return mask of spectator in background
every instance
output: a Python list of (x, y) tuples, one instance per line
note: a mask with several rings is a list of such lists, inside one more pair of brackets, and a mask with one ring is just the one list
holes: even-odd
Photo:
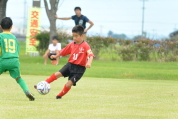
[(46, 65), (49, 57), (50, 60), (53, 60), (51, 62), (53, 63), (51, 64), (58, 65), (59, 59), (60, 58), (55, 59), (51, 59), (50, 56), (52, 55), (56, 55), (59, 51), (60, 49), (61, 51), (61, 43), (59, 43), (58, 38), (57, 36), (54, 36), (52, 40), (52, 44), (49, 44), (48, 49), (43, 56), (44, 58), (44, 64)]
[[(57, 18), (55, 19), (67, 20), (71, 19), (74, 20), (75, 24), (75, 25), (79, 25), (83, 26), (84, 30), (84, 37), (86, 37), (86, 34), (89, 29), (95, 24), (85, 16), (81, 14), (81, 8), (79, 7), (75, 7), (74, 10), (76, 15), (70, 16), (72, 17), (60, 18), (56, 16), (58, 15), (54, 16)], [(86, 29), (86, 24), (87, 22), (91, 25), (87, 28)], [(85, 41), (85, 38), (84, 39)]]

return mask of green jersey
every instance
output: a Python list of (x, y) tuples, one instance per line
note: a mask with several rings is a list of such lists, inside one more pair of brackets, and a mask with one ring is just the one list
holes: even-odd
[(0, 33), (0, 58), (18, 58), (19, 56), (19, 44), (15, 36), (9, 32), (2, 32), (4, 33)]

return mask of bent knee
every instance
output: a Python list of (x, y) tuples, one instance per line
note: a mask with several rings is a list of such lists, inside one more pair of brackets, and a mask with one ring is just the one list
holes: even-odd
[(18, 81), (21, 77), (18, 77), (14, 80)]
[(48, 54), (47, 56), (44, 56), (44, 58), (48, 58)]
[(55, 74), (56, 78), (62, 77), (63, 76), (60, 72), (56, 72)]
[(70, 80), (66, 83), (66, 87), (71, 88), (73, 84), (74, 83)]

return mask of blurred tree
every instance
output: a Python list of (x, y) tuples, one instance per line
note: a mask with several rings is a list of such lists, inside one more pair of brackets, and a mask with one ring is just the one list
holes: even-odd
[(173, 37), (178, 35), (178, 30), (176, 31), (175, 31), (169, 34), (170, 37)]
[(136, 35), (138, 36), (134, 36), (133, 40), (135, 41), (146, 38), (147, 37), (145, 37), (141, 35)]
[(123, 39), (127, 39), (127, 36), (124, 34), (114, 34), (113, 33), (112, 38)]
[(113, 33), (114, 32), (110, 31), (108, 33), (108, 37), (112, 37)]
[(55, 16), (58, 9), (58, 5), (60, 0), (49, 0), (50, 5), (50, 9), (47, 1), (48, 0), (44, 0), (45, 9), (50, 23), (50, 41), (48, 42), (51, 42), (53, 36), (56, 36), (56, 18), (53, 16)]
[(170, 38), (166, 40), (171, 41), (178, 41), (178, 30), (175, 31), (169, 34)]
[[(2, 19), (3, 18), (6, 16), (6, 5), (8, 0), (0, 0), (0, 22)], [(2, 29), (0, 29), (0, 34), (2, 31)]]
[(108, 37), (120, 39), (127, 39), (127, 36), (124, 34), (116, 34), (112, 31), (109, 31), (108, 33)]

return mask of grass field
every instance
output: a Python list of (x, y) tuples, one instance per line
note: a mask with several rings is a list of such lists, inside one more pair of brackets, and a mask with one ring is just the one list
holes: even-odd
[[(104, 77), (107, 78), (126, 79), (139, 79), (158, 80), (177, 80), (178, 78), (178, 72), (177, 74), (178, 68), (178, 62), (159, 62), (161, 63), (155, 62), (126, 62), (102, 61), (94, 60), (92, 64), (92, 68), (88, 69), (87, 70), (84, 76), (87, 77), (95, 77), (100, 78)], [(67, 63), (67, 58), (61, 58), (60, 63), (58, 66), (50, 65), (51, 64), (45, 65), (43, 65), (43, 58), (41, 57), (36, 57), (22, 56), (20, 57), (21, 67), (21, 73), (24, 75), (50, 75), (54, 72), (58, 71), (63, 66)]]
[(51, 90), (49, 94), (45, 95), (40, 95), (34, 88), (33, 90), (33, 85), (40, 81), (45, 79), (47, 77), (45, 76), (24, 75), (23, 78), (25, 79), (36, 99), (34, 102), (29, 102), (22, 92), (19, 86), (7, 74), (1, 75), (0, 85), (1, 89), (0, 108), (1, 111), (0, 114), (1, 119), (38, 119), (42, 118), (47, 119), (49, 118), (54, 119), (115, 119), (177, 119), (178, 115), (177, 111), (178, 111), (178, 81), (156, 80), (148, 80), (126, 79), (97, 78), (90, 78), (84, 77), (77, 85), (77, 87), (73, 87), (70, 92), (66, 95), (60, 100), (56, 100), (55, 97), (62, 88), (67, 79), (62, 78), (58, 80), (51, 84)]
[[(178, 62), (128, 62), (108, 61), (102, 61), (94, 60), (92, 64), (92, 68), (87, 70), (84, 76), (86, 77), (107, 78), (126, 79), (136, 79), (155, 80), (178, 80)], [(21, 73), (24, 75), (44, 75), (48, 76), (57, 71), (64, 66), (67, 62), (67, 57), (63, 58), (61, 58), (60, 63), (58, 66), (50, 65), (51, 64), (45, 65), (43, 65), (43, 58), (41, 57), (30, 57), (26, 55), (25, 54), (25, 42), (20, 42), (21, 50), (20, 55), (21, 69)]]
[(47, 64), (49, 65), (43, 65), (43, 57), (31, 57), (25, 55), (24, 43), (22, 41), (21, 46), (20, 63), (21, 61), (21, 74), (29, 86), (31, 92), (35, 95), (36, 99), (34, 102), (29, 102), (16, 82), (8, 74), (8, 72), (1, 75), (0, 80), (1, 93), (0, 94), (0, 119), (50, 119), (48, 118), (55, 119), (178, 119), (178, 72), (178, 62), (160, 62), (162, 63), (154, 62), (126, 62), (102, 61), (94, 60), (91, 68), (87, 70), (83, 78), (78, 82), (76, 87), (72, 87), (68, 94), (64, 96), (62, 100), (56, 100), (55, 96), (60, 92), (67, 80), (67, 78), (61, 78), (51, 84), (51, 89), (50, 93), (44, 96), (39, 94), (32, 86), (40, 81), (45, 80), (48, 76), (57, 71), (67, 62), (67, 57), (62, 57), (58, 66)]

